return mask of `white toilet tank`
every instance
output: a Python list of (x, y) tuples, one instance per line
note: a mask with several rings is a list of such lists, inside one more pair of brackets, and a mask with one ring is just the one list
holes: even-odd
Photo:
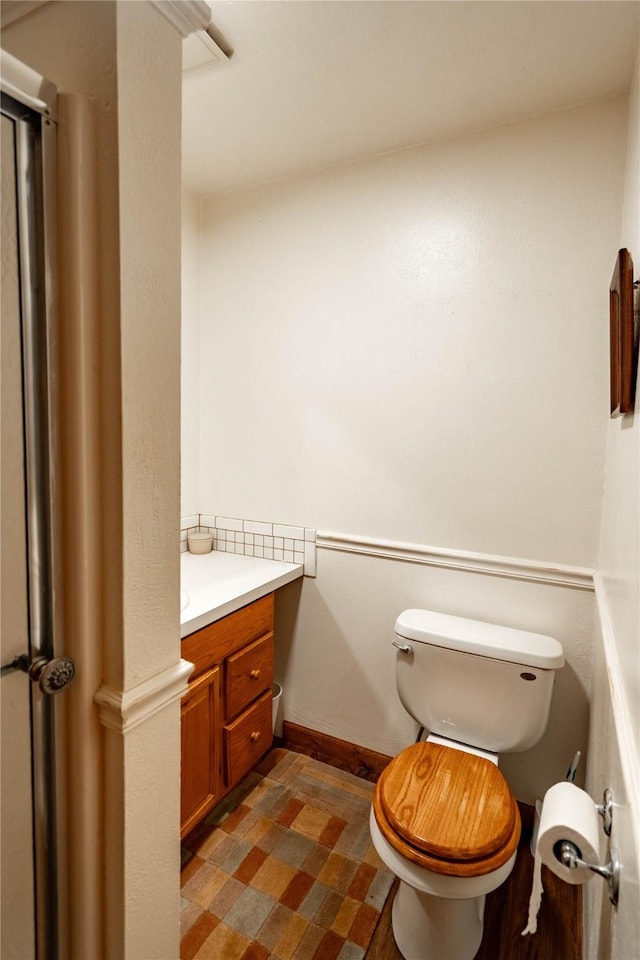
[(524, 631), (419, 609), (409, 609), (400, 614), (396, 622), (397, 645), (409, 647), (410, 651), (398, 650), (396, 658), (396, 680), (399, 697), (408, 713), (429, 732), (496, 753), (525, 751), (535, 745), (543, 735), (547, 724), (555, 673), (564, 663), (562, 646), (555, 638)]

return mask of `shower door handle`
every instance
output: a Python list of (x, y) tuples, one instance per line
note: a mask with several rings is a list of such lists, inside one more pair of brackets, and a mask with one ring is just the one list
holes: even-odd
[(30, 663), (26, 653), (15, 657), (12, 662), (2, 665), (0, 669), (0, 675), (4, 675), (17, 670), (27, 673), (32, 681), (38, 683), (42, 692), (48, 695), (54, 695), (60, 692), (70, 684), (75, 674), (75, 665), (71, 659), (63, 656), (50, 659), (46, 657), (38, 657)]
[(29, 659), (27, 654), (23, 654), (18, 656), (17, 656), (9, 663), (1, 665), (0, 670), (0, 676), (4, 676), (4, 675), (17, 670), (27, 673), (29, 672)]

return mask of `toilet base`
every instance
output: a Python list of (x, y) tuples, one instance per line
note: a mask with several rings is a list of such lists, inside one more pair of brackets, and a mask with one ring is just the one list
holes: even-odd
[(485, 895), (470, 899), (448, 899), (431, 895), (400, 881), (392, 908), (392, 929), (397, 946), (405, 960), (473, 960), (482, 940)]

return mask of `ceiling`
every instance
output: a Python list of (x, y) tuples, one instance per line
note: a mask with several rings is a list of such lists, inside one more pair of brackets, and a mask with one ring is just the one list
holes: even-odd
[(212, 21), (234, 51), (229, 61), (219, 57), (213, 66), (183, 77), (183, 179), (185, 188), (202, 197), (402, 148), (451, 137), (628, 91), (638, 48), (640, 3), (607, 0), (346, 0), (212, 0)]

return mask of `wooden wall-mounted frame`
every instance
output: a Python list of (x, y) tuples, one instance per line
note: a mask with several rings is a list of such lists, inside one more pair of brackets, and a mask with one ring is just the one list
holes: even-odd
[(619, 250), (610, 286), (610, 413), (612, 417), (624, 415), (633, 411), (635, 387), (634, 308), (633, 262), (627, 248)]

